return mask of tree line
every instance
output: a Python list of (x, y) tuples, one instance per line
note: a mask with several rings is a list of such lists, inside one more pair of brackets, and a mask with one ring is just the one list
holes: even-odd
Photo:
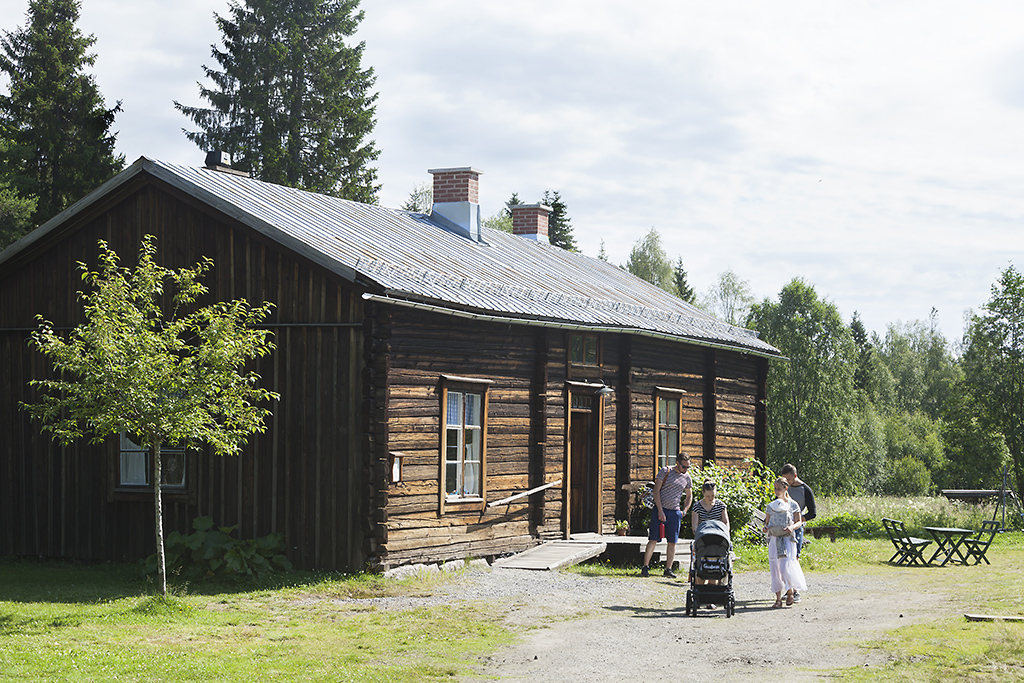
[(1009, 466), (1015, 490), (1024, 491), (1024, 277), (1010, 265), (992, 287), (991, 299), (969, 317), (962, 339), (952, 343), (939, 330), (937, 310), (932, 310), (927, 320), (888, 324), (884, 334), (868, 333), (856, 311), (847, 324), (835, 306), (800, 277), (789, 282), (775, 299), (756, 300), (748, 284), (731, 271), (724, 271), (703, 296), (698, 297), (687, 283), (681, 257), (673, 262), (666, 253), (655, 229), (636, 242), (623, 268), (732, 324), (753, 328), (789, 360), (771, 361), (767, 383), (768, 465), (775, 470), (788, 461), (824, 492), (918, 495), (945, 489), (1001, 488), (1004, 469)]
[[(690, 284), (681, 257), (669, 258), (654, 228), (634, 245), (623, 268), (730, 323), (752, 328), (790, 359), (771, 363), (768, 384), (769, 466), (793, 462), (823, 491), (869, 491), (906, 494), (949, 488), (996, 487), (1004, 465), (1011, 465), (1018, 492), (1024, 488), (1024, 285), (1019, 272), (1010, 266), (992, 287), (992, 298), (971, 318), (957, 346), (940, 335), (934, 311), (928, 320), (889, 325), (884, 334), (868, 333), (855, 313), (849, 323), (803, 279), (793, 279), (775, 298), (756, 302), (747, 282), (728, 270), (700, 297)], [(375, 202), (380, 189), (374, 165), (379, 153), (370, 135), (375, 123), (374, 72), (362, 66), (363, 44), (351, 41), (363, 16), (358, 0), (231, 0), (226, 17), (214, 15), (223, 43), (210, 48), (216, 67), (201, 67), (212, 86), (199, 86), (205, 108), (173, 103), (198, 129), (182, 132), (202, 149), (217, 148), (232, 155), (234, 165), (257, 178), (363, 202)], [(0, 69), (8, 79), (8, 91), (0, 94), (0, 249), (42, 224), (123, 168), (124, 158), (113, 151), (117, 135), (112, 129), (122, 101), (108, 107), (89, 69), (95, 62), (94, 39), (77, 29), (81, 0), (29, 0), (25, 26), (0, 34)], [(549, 221), (551, 243), (578, 252), (572, 223), (560, 192), (547, 189), (539, 201), (554, 208)], [(420, 185), (402, 208), (429, 212), (429, 188)], [(489, 227), (512, 230), (508, 208), (485, 220)], [(598, 258), (609, 260), (602, 243)], [(520, 203), (515, 193), (507, 204)]]
[[(364, 44), (350, 41), (363, 17), (358, 0), (231, 0), (226, 16), (214, 15), (223, 43), (210, 48), (216, 67), (201, 67), (212, 86), (199, 85), (199, 95), (209, 106), (195, 107), (169, 101), (198, 128), (182, 132), (203, 150), (216, 149), (231, 154), (234, 166), (258, 179), (368, 203), (375, 203), (380, 187), (375, 166), (380, 151), (369, 137), (375, 124), (374, 72), (361, 64)], [(54, 216), (124, 168), (124, 157), (114, 152), (116, 132), (111, 132), (122, 101), (108, 108), (89, 69), (95, 62), (95, 36), (84, 35), (78, 27), (80, 0), (29, 0), (25, 26), (0, 34), (0, 69), (8, 79), (8, 91), (0, 94), (0, 250)]]

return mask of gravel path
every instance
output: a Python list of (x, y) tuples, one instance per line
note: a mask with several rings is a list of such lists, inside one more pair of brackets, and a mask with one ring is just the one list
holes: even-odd
[(809, 587), (802, 601), (791, 607), (774, 610), (767, 572), (747, 572), (735, 575), (736, 615), (726, 619), (723, 607), (700, 609), (696, 618), (685, 616), (686, 581), (660, 577), (586, 577), (575, 573), (476, 567), (460, 571), (455, 579), (443, 582), (426, 596), (377, 598), (357, 601), (384, 609), (409, 609), (421, 605), (488, 602), (500, 606), (506, 626), (521, 635), (515, 644), (480, 658), (477, 674), (462, 681), (528, 681), (545, 683), (624, 680), (669, 681), (710, 679), (756, 681), (802, 681), (826, 679), (832, 669), (884, 664), (883, 654), (859, 647), (859, 642), (907, 624), (963, 613), (954, 596), (914, 584), (909, 574), (894, 572), (883, 578), (831, 573), (807, 573)]
[(839, 574), (808, 574), (809, 588), (801, 602), (789, 608), (773, 609), (767, 572), (738, 573), (734, 581), (737, 603), (736, 616), (727, 620), (723, 608), (701, 609), (695, 619), (684, 616), (686, 582), (659, 577), (587, 577), (569, 573), (474, 567), (426, 597), (385, 598), (369, 601), (381, 608), (405, 608), (426, 604), (487, 601), (503, 606), (506, 625), (522, 636), (516, 643), (480, 660), (478, 674), (464, 681), (490, 680), (560, 682), (641, 680), (698, 680), (706, 676), (726, 680), (772, 681), (819, 680), (836, 668), (882, 664), (881, 654), (858, 647), (857, 642), (911, 622), (935, 619), (955, 612), (955, 606), (947, 595), (924, 592), (897, 574), (888, 579)]

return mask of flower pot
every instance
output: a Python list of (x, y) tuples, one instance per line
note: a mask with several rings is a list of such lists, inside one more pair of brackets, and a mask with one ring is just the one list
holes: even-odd
[(628, 531), (628, 529), (624, 528), (617, 528), (616, 531), (616, 535), (619, 536), (623, 536), (627, 535)]

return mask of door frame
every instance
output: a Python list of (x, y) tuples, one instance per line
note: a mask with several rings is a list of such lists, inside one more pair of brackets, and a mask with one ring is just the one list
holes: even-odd
[(598, 533), (602, 533), (602, 525), (604, 501), (603, 483), (604, 479), (604, 399), (598, 392), (606, 388), (605, 384), (571, 381), (567, 381), (565, 388), (565, 427), (563, 509), (563, 536), (567, 539), (571, 536), (572, 486), (572, 415), (574, 410), (572, 406), (573, 395), (591, 397), (590, 415), (592, 447), (587, 457), (591, 464), (596, 465), (596, 501), (594, 501), (593, 518), (585, 521)]

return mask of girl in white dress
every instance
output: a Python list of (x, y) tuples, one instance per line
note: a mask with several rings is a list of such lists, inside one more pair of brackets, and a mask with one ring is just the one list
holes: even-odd
[(806, 582), (798, 560), (795, 539), (793, 532), (804, 525), (799, 505), (788, 496), (788, 484), (785, 479), (779, 478), (774, 485), (776, 499), (767, 506), (765, 513), (765, 531), (768, 536), (769, 562), (771, 581), (771, 589), (776, 595), (775, 608), (782, 607), (782, 591), (786, 590), (786, 605), (793, 605), (793, 592), (806, 590)]

